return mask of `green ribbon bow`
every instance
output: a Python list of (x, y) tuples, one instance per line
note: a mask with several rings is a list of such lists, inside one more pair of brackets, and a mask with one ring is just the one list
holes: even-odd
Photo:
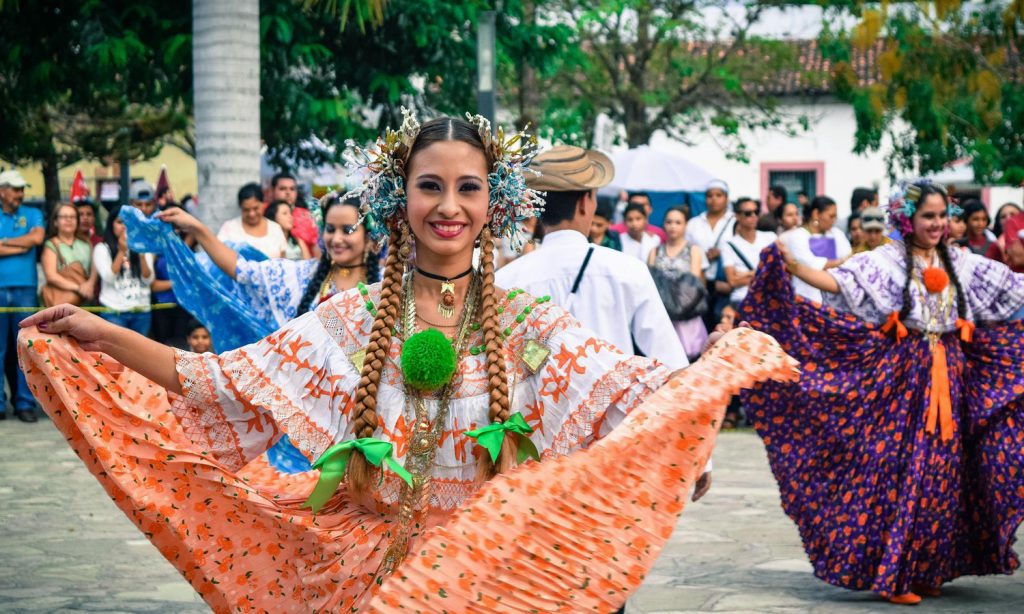
[(521, 463), (530, 458), (540, 461), (538, 450), (528, 436), (534, 431), (527, 423), (520, 411), (508, 417), (505, 422), (496, 422), (479, 429), (465, 432), (466, 436), (477, 439), (478, 443), (489, 452), (492, 462), (496, 462), (499, 457), (505, 433), (512, 433), (517, 437), (519, 445), (517, 462)]
[(315, 469), (322, 471), (313, 491), (302, 507), (311, 507), (314, 513), (319, 511), (335, 493), (344, 476), (349, 459), (353, 451), (360, 452), (373, 465), (379, 467), (384, 463), (411, 487), (413, 483), (411, 474), (392, 457), (393, 447), (392, 443), (373, 438), (361, 438), (336, 444), (325, 451), (313, 465)]

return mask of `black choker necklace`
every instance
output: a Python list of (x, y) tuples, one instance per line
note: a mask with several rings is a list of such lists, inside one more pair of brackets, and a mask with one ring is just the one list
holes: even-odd
[(455, 296), (454, 291), (454, 281), (473, 273), (473, 268), (471, 267), (462, 273), (451, 277), (447, 277), (427, 272), (416, 266), (416, 272), (428, 278), (441, 281), (441, 298), (437, 306), (437, 311), (445, 318), (452, 318), (454, 315)]

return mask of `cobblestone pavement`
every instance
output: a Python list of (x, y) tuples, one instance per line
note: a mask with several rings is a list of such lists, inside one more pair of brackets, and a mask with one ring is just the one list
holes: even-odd
[[(0, 426), (0, 612), (208, 612), (198, 596), (113, 504), (48, 421), (32, 425), (9, 419)], [(642, 588), (630, 600), (626, 612), (652, 614), (695, 612), (837, 613), (899, 610), (868, 595), (829, 587), (814, 578), (803, 554), (794, 525), (783, 515), (760, 441), (751, 432), (723, 433), (715, 457), (715, 485), (705, 500), (688, 508), (668, 546)], [(961, 579), (948, 586), (942, 598), (927, 600), (917, 612), (1020, 612), (1024, 597), (1024, 576)]]

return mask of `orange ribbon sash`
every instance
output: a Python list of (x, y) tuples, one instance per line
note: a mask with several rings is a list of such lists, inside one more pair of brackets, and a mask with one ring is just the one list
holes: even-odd
[(937, 421), (939, 425), (942, 441), (947, 441), (952, 438), (955, 428), (952, 413), (951, 391), (946, 350), (942, 341), (937, 341), (932, 348), (931, 389), (928, 410), (926, 414), (926, 432), (934, 434)]
[[(946, 349), (941, 340), (936, 340), (932, 346), (932, 359), (929, 405), (926, 415), (926, 433), (933, 434), (938, 424), (942, 441), (947, 441), (951, 439), (956, 428), (952, 413), (951, 387), (949, 377), (949, 370)], [(895, 331), (894, 336), (897, 344), (908, 336), (909, 332), (900, 320), (898, 312), (892, 312), (881, 330), (884, 334)], [(972, 322), (962, 319), (957, 319), (956, 326), (960, 333), (960, 339), (964, 342), (972, 342), (975, 327)]]

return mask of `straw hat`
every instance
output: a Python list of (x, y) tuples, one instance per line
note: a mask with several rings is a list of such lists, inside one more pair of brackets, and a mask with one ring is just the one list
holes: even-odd
[(559, 145), (535, 157), (529, 167), (534, 173), (526, 173), (526, 180), (529, 188), (539, 191), (565, 192), (590, 190), (603, 187), (609, 184), (614, 176), (614, 165), (607, 156), (595, 150), (586, 150), (576, 146)]

